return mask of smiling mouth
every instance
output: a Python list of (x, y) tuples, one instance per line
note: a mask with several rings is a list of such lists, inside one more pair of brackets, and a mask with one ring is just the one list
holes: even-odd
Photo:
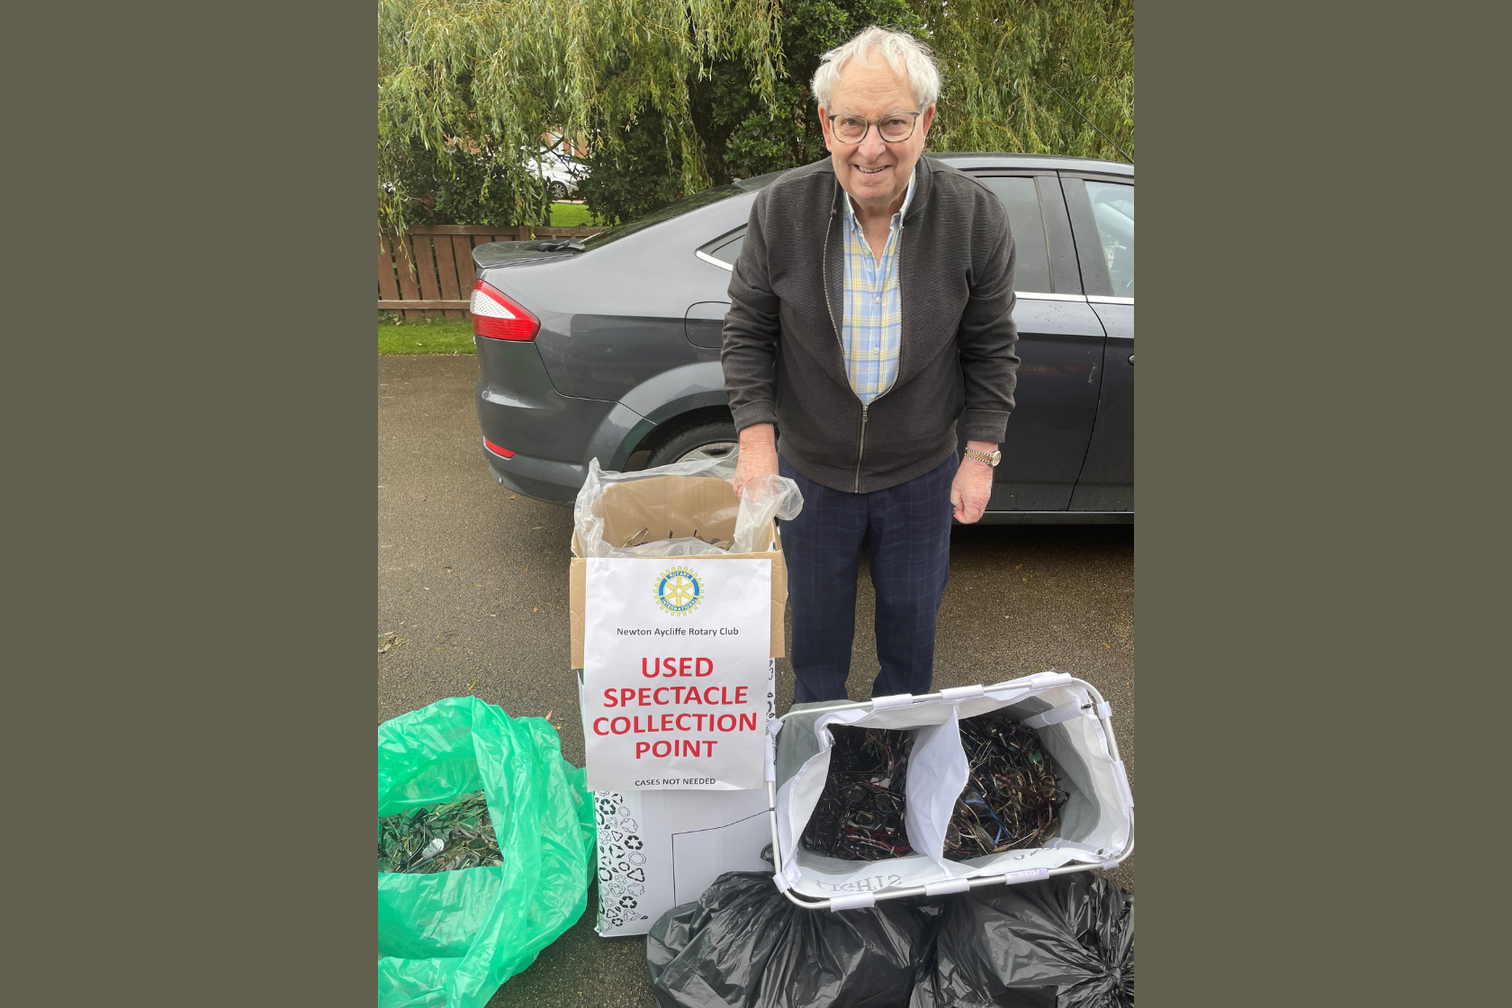
[(869, 169), (861, 166), (855, 166), (858, 171), (865, 174), (875, 174), (886, 170), (892, 166), (881, 166)]

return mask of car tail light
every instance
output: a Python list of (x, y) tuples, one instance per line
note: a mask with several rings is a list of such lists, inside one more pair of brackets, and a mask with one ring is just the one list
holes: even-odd
[(476, 335), (496, 339), (518, 341), (532, 341), (541, 327), (539, 321), (531, 313), (505, 294), (482, 280), (477, 280), (471, 295), (470, 311)]
[(507, 459), (513, 457), (516, 452), (501, 447), (484, 437), (484, 442), (487, 448), (493, 452)]

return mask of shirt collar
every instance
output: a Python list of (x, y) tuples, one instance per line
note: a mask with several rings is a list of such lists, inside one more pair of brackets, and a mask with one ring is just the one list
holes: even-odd
[[(917, 175), (917, 165), (911, 173), (904, 200), (897, 212), (893, 215), (893, 219), (899, 219), (906, 214), (914, 194)], [(847, 212), (847, 218), (854, 227), (857, 223), (852, 199), (847, 192), (844, 201)]]

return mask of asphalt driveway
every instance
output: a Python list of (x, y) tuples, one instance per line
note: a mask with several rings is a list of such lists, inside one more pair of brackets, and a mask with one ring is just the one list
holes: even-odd
[[(448, 696), (475, 695), (517, 716), (548, 716), (561, 732), (563, 756), (582, 766), (584, 747), (569, 656), (567, 578), (572, 512), (509, 493), (491, 480), (484, 460), (470, 391), (479, 368), (473, 356), (379, 357), (379, 451), (378, 631), (404, 640), (378, 656), (378, 721), (383, 721)], [(1133, 535), (1131, 526), (959, 527), (953, 531), (950, 580), (939, 617), (935, 688), (990, 683), (1051, 668), (1075, 674), (1095, 685), (1112, 705), (1115, 730), (1132, 781), (1135, 769), (1133, 627)], [(600, 939), (593, 931), (595, 891), (587, 913), (528, 969), (502, 987), (489, 1006), (652, 1006), (641, 938)], [(872, 632), (870, 581), (862, 572), (850, 695), (862, 699), (877, 668)], [(793, 696), (791, 663), (778, 661), (778, 711), (784, 713)], [(1112, 873), (1121, 885), (1133, 888), (1133, 861)]]

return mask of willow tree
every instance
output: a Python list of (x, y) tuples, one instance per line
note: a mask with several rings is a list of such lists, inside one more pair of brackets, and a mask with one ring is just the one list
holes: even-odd
[(595, 129), (595, 143), (618, 147), (646, 109), (657, 113), (665, 145), (677, 158), (685, 191), (696, 191), (710, 184), (690, 110), (689, 86), (717, 60), (736, 59), (747, 68), (751, 93), (769, 102), (782, 69), (776, 22), (778, 0), (379, 0), (379, 224), (402, 230), (406, 215), (405, 162), (421, 155), (445, 161), (449, 150), (489, 162), (495, 169), (488, 183), (507, 186), (518, 220), (540, 211), (546, 198), (542, 185), (531, 182), (520, 152), (534, 152), (547, 128), (560, 128), (570, 137)]
[(1132, 161), (1134, 144), (1134, 14), (1131, 0), (914, 0), (913, 8), (926, 24), (924, 39), (934, 48), (944, 81), (930, 146), (936, 150), (1005, 151), (1070, 155)]
[[(716, 184), (782, 170), (827, 156), (809, 85), (822, 55), (873, 23), (921, 35), (925, 25), (910, 9), (909, 0), (781, 0), (777, 28), (784, 72), (777, 77), (773, 96), (752, 92), (747, 68), (736, 58), (717, 59), (706, 74), (690, 84), (692, 121), (708, 175)], [(682, 192), (681, 167), (675, 153), (656, 143), (654, 127), (644, 136), (631, 136), (625, 150), (595, 150), (591, 158), (592, 175), (583, 188), (590, 207), (607, 218), (627, 219), (667, 202)]]
[(936, 150), (1018, 151), (1116, 158), (1133, 152), (1133, 8), (1130, 0), (379, 0), (379, 204), (381, 225), (401, 229), (417, 195), (407, 186), (415, 165), (430, 160), (452, 172), (484, 166), (475, 182), (516, 220), (540, 219), (548, 201), (544, 187), (529, 177), (520, 151), (534, 151), (547, 128), (590, 138), (595, 163), (589, 205), (618, 217), (728, 179), (784, 168), (824, 155), (807, 86), (819, 53), (874, 21), (913, 32), (934, 48), (945, 80), (930, 147)]
[(694, 87), (693, 115), (716, 181), (789, 167), (826, 156), (808, 83), (823, 53), (872, 23), (910, 32), (930, 45), (942, 70), (943, 87), (930, 143), (932, 150), (1029, 152), (1121, 159), (1120, 149), (1133, 158), (1133, 8), (1129, 0), (782, 0), (779, 28), (787, 76), (778, 77), (776, 107), (768, 107), (743, 89), (738, 65), (717, 63), (710, 78)]

